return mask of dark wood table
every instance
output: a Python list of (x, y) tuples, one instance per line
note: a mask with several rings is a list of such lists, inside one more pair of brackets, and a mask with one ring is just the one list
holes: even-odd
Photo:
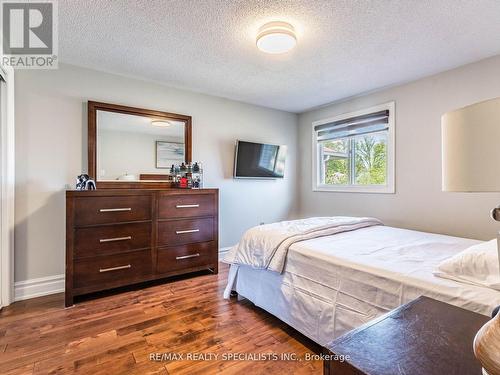
[[(474, 336), (483, 324), (487, 321), (488, 317), (425, 297), (420, 297), (338, 338), (328, 345), (324, 354), (329, 354), (332, 358), (324, 361), (324, 374), (344, 375), (389, 375), (393, 374), (416, 375), (481, 375), (481, 366), (474, 356), (472, 346)], [(344, 355), (344, 361), (339, 359)]]

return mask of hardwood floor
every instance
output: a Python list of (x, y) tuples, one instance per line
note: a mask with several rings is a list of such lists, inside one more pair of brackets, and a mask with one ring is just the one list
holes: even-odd
[[(0, 374), (56, 374), (73, 373), (106, 374), (236, 374), (247, 372), (251, 374), (285, 373), (290, 374), (322, 374), (322, 361), (276, 361), (224, 360), (223, 355), (249, 353), (254, 357), (268, 353), (296, 353), (298, 358), (303, 358), (306, 353), (319, 353), (319, 347), (271, 315), (246, 301), (224, 300), (222, 294), (227, 276), (228, 266), (221, 264), (218, 275), (204, 275), (192, 278), (179, 278), (163, 284), (152, 284), (117, 294), (102, 295), (79, 302), (72, 308), (65, 309), (63, 293), (14, 303), (0, 312)], [(149, 356), (153, 353), (190, 353), (218, 355), (218, 360), (178, 360), (152, 361)]]

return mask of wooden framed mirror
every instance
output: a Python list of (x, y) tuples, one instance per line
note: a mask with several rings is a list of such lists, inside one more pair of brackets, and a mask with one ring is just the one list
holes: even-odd
[(190, 116), (152, 110), (105, 103), (88, 101), (88, 173), (96, 182), (98, 188), (155, 189), (172, 187), (170, 172), (171, 164), (191, 163), (192, 127)]

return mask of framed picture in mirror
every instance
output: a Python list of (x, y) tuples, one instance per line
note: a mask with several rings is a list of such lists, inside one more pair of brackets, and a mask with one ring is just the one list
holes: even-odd
[(174, 164), (178, 164), (185, 161), (184, 143), (177, 142), (161, 141), (156, 141), (156, 168), (161, 169), (168, 169)]

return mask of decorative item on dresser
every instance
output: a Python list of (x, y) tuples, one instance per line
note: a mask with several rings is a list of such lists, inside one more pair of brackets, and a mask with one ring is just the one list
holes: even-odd
[(76, 183), (76, 190), (95, 190), (96, 188), (95, 181), (91, 179), (90, 179), (89, 175), (85, 174), (80, 174), (82, 175), (77, 176)]
[(103, 189), (90, 191), (66, 191), (66, 306), (71, 306), (76, 296), (126, 285), (207, 269), (217, 274), (218, 266), (218, 189), (185, 190), (169, 189), (162, 190), (148, 189)]

